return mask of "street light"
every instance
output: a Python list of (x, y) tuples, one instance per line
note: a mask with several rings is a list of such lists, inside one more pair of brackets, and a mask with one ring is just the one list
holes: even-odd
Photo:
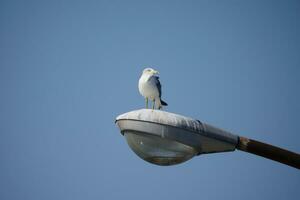
[(262, 156), (291, 166), (300, 169), (300, 155), (274, 146), (236, 135), (197, 120), (176, 114), (158, 110), (142, 109), (129, 112), (119, 115), (116, 119), (116, 123), (125, 137), (130, 148), (141, 158), (151, 163), (159, 165), (172, 165), (181, 163), (186, 161), (197, 155), (211, 153), (233, 151), (236, 149)]

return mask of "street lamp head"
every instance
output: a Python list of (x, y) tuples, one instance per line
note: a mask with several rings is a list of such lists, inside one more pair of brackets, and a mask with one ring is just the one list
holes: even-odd
[(125, 137), (130, 148), (141, 158), (151, 163), (159, 165), (172, 165), (181, 163), (186, 161), (197, 155), (205, 153), (211, 153), (229, 151), (234, 151), (238, 140), (238, 137), (225, 131), (203, 123), (198, 120), (167, 112), (158, 110), (145, 109), (141, 109), (122, 114), (117, 117), (116, 122), (122, 133)]

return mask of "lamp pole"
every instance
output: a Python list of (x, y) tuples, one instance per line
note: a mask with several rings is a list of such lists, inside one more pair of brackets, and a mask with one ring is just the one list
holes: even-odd
[(300, 169), (300, 155), (298, 154), (284, 149), (268, 144), (258, 141), (244, 137), (239, 136), (238, 143), (236, 147), (236, 149), (249, 153), (261, 156), (281, 163)]

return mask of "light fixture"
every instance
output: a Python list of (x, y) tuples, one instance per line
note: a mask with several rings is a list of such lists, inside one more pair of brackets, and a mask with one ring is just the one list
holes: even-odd
[(151, 163), (158, 165), (172, 165), (181, 163), (186, 161), (197, 155), (211, 153), (233, 151), (236, 149), (262, 156), (300, 169), (300, 155), (277, 147), (239, 136), (191, 118), (180, 115), (159, 110), (145, 109), (141, 109), (119, 115), (116, 119), (116, 123), (125, 137), (130, 148), (141, 158)]

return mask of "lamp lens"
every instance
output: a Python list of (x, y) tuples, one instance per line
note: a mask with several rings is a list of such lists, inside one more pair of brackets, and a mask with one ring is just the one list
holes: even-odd
[(147, 134), (147, 135), (142, 133), (136, 132), (130, 132), (126, 131), (124, 135), (130, 148), (140, 157), (145, 160), (153, 164), (166, 166), (169, 165), (173, 165), (181, 163), (186, 161), (190, 159), (198, 153), (194, 148), (178, 142), (160, 137)]

